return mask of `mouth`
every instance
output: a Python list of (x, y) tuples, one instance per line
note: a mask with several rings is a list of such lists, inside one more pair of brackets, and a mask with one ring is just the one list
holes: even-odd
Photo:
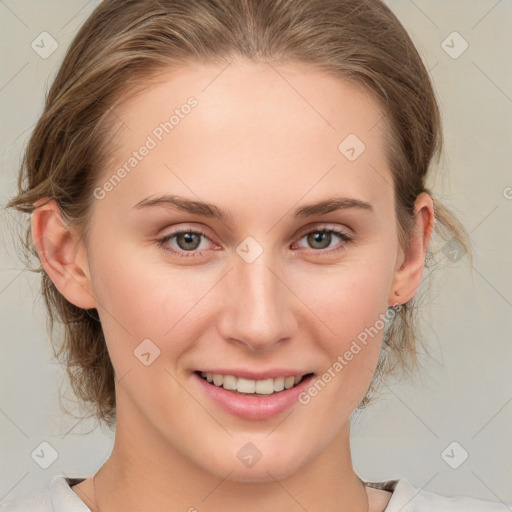
[(258, 380), (249, 379), (235, 376), (200, 371), (193, 372), (210, 385), (230, 392), (235, 395), (242, 395), (248, 397), (268, 397), (296, 387), (305, 379), (315, 375), (312, 372), (296, 376), (280, 376)]

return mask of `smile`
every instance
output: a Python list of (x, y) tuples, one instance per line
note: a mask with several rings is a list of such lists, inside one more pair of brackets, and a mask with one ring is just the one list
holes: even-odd
[(292, 388), (300, 383), (302, 379), (310, 374), (300, 376), (296, 376), (269, 378), (261, 380), (253, 380), (231, 375), (225, 375), (208, 372), (197, 372), (201, 377), (209, 383), (227, 390), (241, 394), (256, 395), (270, 395)]
[[(237, 377), (230, 374), (196, 371), (192, 373), (192, 384), (206, 400), (214, 406), (219, 408), (231, 415), (248, 420), (266, 420), (284, 413), (298, 401), (298, 397), (311, 383), (314, 378), (315, 373), (308, 373), (303, 375), (270, 377), (268, 373), (261, 375), (262, 379), (249, 379), (251, 372), (242, 370), (236, 373), (245, 373), (245, 377)], [(273, 375), (278, 375), (282, 372), (276, 371)]]

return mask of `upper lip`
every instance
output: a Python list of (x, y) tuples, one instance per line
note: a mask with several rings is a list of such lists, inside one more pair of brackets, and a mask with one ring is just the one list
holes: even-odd
[(245, 368), (217, 368), (215, 369), (201, 369), (196, 371), (200, 373), (203, 372), (208, 373), (226, 375), (230, 375), (251, 380), (263, 380), (271, 378), (284, 377), (300, 377), (314, 372), (280, 368), (261, 371), (252, 371)]

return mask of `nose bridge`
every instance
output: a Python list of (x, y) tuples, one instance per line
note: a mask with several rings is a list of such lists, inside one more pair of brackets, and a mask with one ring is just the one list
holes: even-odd
[[(222, 320), (222, 334), (226, 339), (235, 340), (246, 345), (254, 350), (261, 350), (267, 348), (292, 334), (295, 324), (288, 290), (277, 276), (279, 276), (279, 266), (271, 250), (263, 250), (256, 259), (247, 258), (242, 252), (242, 256), (236, 255), (233, 271), (229, 274), (228, 296), (225, 303)], [(239, 249), (243, 249), (242, 243)]]

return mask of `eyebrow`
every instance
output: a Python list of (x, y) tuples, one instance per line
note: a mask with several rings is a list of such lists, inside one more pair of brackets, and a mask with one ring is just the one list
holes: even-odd
[[(193, 200), (181, 196), (165, 194), (154, 198), (148, 197), (138, 202), (133, 208), (136, 209), (142, 209), (154, 207), (163, 207), (170, 208), (196, 215), (218, 219), (222, 221), (228, 221), (233, 218), (232, 214), (222, 209), (217, 206), (206, 202)], [(373, 206), (369, 203), (359, 199), (343, 197), (333, 197), (318, 202), (305, 205), (300, 207), (295, 210), (293, 215), (299, 218), (303, 218), (330, 213), (338, 210), (351, 209), (353, 208), (371, 212), (374, 211)]]

